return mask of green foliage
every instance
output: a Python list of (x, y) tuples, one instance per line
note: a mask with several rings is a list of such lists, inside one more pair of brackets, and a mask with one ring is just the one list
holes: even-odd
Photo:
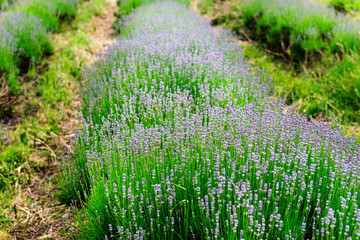
[(345, 12), (345, 13), (350, 11), (353, 10), (357, 11), (360, 10), (360, 0), (330, 0), (330, 1), (329, 5), (335, 8), (336, 10), (341, 12)]
[(333, 106), (332, 111), (339, 116), (341, 116), (340, 120), (347, 122), (358, 122), (360, 118), (360, 70), (359, 66), (360, 62), (360, 55), (345, 55), (343, 59), (335, 62), (325, 73), (324, 81), (325, 81), (327, 88), (322, 89), (322, 94), (328, 97), (329, 103)]
[[(12, 89), (13, 83), (11, 82), (15, 81), (16, 82), (17, 81), (15, 75), (14, 77), (14, 73), (17, 73), (15, 54), (15, 50), (16, 45), (11, 41), (2, 41), (0, 45), (0, 74), (1, 76), (1, 72), (5, 72), (9, 73), (8, 76), (7, 82), (8, 82)], [(11, 37), (7, 34), (5, 32), (3, 36), (9, 39)]]
[[(5, 149), (1, 149), (3, 150), (0, 154), (0, 190), (2, 190), (7, 187), (9, 183), (13, 183), (17, 180), (21, 179), (22, 175), (18, 175), (15, 170), (19, 167), (25, 162), (25, 154), (27, 153), (27, 149), (22, 147), (22, 146), (13, 145)], [(25, 136), (23, 136), (24, 142), (25, 140)]]

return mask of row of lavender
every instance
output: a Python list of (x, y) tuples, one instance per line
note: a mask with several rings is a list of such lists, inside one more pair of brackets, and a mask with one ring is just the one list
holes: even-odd
[(74, 140), (74, 154), (64, 163), (61, 181), (62, 201), (83, 207), (76, 215), (78, 239), (358, 239), (360, 235), (360, 199), (358, 195), (360, 188), (360, 146), (354, 143), (354, 139), (343, 136), (341, 128), (322, 123), (315, 123), (289, 109), (285, 110), (284, 101), (271, 99), (272, 81), (245, 63), (239, 48), (226, 33), (214, 33), (210, 26), (185, 7), (175, 2), (163, 2), (141, 7), (127, 18), (122, 30), (122, 36), (85, 74), (87, 85), (84, 94), (83, 123)]
[(11, 6), (5, 11), (0, 13), (0, 77), (5, 76), (10, 92), (15, 93), (18, 89), (18, 80), (17, 75), (21, 72), (25, 72), (32, 66), (43, 56), (54, 51), (47, 33), (58, 28), (60, 20), (69, 17), (73, 17), (77, 12), (78, 0), (30, 0), (28, 1), (20, 1)]
[(265, 43), (272, 50), (286, 53), (292, 59), (301, 61), (312, 56), (316, 56), (320, 53), (323, 57), (336, 53), (346, 54), (359, 53), (360, 49), (360, 38), (359, 34), (360, 28), (360, 22), (352, 19), (324, 6), (323, 4), (309, 1), (287, 0), (246, 0), (241, 8), (241, 12), (244, 24), (251, 31), (252, 38)]

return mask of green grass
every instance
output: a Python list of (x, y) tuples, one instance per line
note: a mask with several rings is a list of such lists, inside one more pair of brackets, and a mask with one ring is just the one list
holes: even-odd
[(329, 60), (325, 59), (312, 68), (307, 68), (303, 65), (303, 70), (300, 72), (291, 67), (291, 64), (287, 65), (280, 60), (266, 54), (262, 49), (252, 45), (244, 45), (242, 47), (249, 62), (262, 69), (268, 72), (268, 75), (273, 77), (275, 83), (277, 96), (282, 97), (288, 97), (289, 105), (294, 98), (300, 112), (315, 117), (327, 116), (330, 111), (337, 116), (342, 123), (353, 125), (357, 125), (360, 118), (360, 105), (359, 107), (360, 97), (359, 93), (360, 85), (358, 63), (360, 60), (358, 55), (352, 57), (348, 56), (342, 59), (333, 58)]
[[(18, 175), (15, 170), (20, 167), (25, 163), (25, 155), (29, 153), (28, 148), (26, 147), (22, 147), (22, 144), (18, 144), (20, 145), (12, 145), (4, 149), (2, 153), (0, 153), (0, 160), (1, 158), (0, 167), (0, 189), (4, 189), (9, 183), (13, 183), (16, 181), (22, 181), (22, 174)], [(25, 135), (21, 136), (20, 135), (21, 143), (25, 144), (27, 144), (25, 139), (24, 138)]]
[[(59, 142), (63, 133), (63, 124), (73, 117), (74, 111), (73, 102), (76, 97), (82, 64), (88, 59), (79, 53), (94, 48), (89, 30), (90, 21), (94, 15), (99, 15), (103, 10), (106, 3), (102, 0), (91, 0), (80, 4), (78, 14), (73, 21), (63, 23), (59, 27), (64, 33), (56, 33), (52, 40), (54, 47), (55, 54), (48, 59), (41, 60), (42, 72), (33, 72), (32, 80), (38, 80), (28, 82), (23, 86), (27, 91), (21, 104), (13, 107), (14, 111), (24, 120), (16, 125), (16, 130), (11, 130), (5, 125), (0, 125), (1, 132), (0, 137), (0, 239), (4, 231), (8, 232), (16, 221), (20, 223), (26, 219), (22, 212), (18, 212), (18, 219), (14, 219), (13, 202), (19, 193), (19, 187), (24, 187), (33, 181), (35, 173), (40, 169), (47, 168), (63, 154), (65, 150)], [(23, 201), (28, 201), (25, 195)]]

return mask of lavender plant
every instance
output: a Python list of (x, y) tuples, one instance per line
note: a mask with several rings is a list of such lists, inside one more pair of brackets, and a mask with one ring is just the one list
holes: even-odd
[(2, 14), (0, 14), (0, 59), (0, 72), (10, 73), (7, 79), (11, 91), (15, 91), (17, 87), (17, 80), (15, 76), (19, 71), (19, 66), (29, 66), (30, 63), (38, 60), (44, 54), (52, 52), (52, 47), (47, 35), (46, 30), (42, 25), (40, 20), (35, 17), (31, 14), (27, 15), (25, 13), (9, 11)]
[(61, 183), (63, 201), (82, 206), (76, 217), (81, 239), (329, 239), (360, 238), (359, 166), (360, 146), (354, 143), (354, 138), (343, 137), (341, 128), (322, 123), (315, 123), (289, 109), (285, 111), (284, 101), (271, 99), (272, 82), (243, 61), (241, 50), (225, 32), (214, 33), (210, 26), (185, 7), (177, 3), (163, 2), (141, 7), (128, 17), (122, 31), (123, 35), (85, 74), (87, 84), (84, 92), (83, 125), (74, 139), (74, 153), (64, 162)]
[(148, 4), (154, 2), (151, 0), (117, 0), (118, 6), (119, 4), (119, 9), (120, 13), (126, 15), (130, 14), (133, 10), (141, 6), (141, 5)]
[[(135, 9), (136, 9), (141, 6), (142, 6), (156, 2), (161, 2), (165, 0), (117, 0), (117, 1), (119, 8), (119, 12), (120, 16), (125, 16), (129, 14)], [(190, 1), (188, 0), (177, 0), (175, 1), (184, 5), (189, 5)]]
[(6, 75), (7, 82), (11, 93), (16, 93), (19, 87), (17, 75), (20, 71), (26, 72), (30, 65), (37, 62), (40, 58), (46, 54), (52, 53), (52, 47), (49, 39), (47, 33), (56, 29), (61, 18), (73, 17), (76, 13), (79, 0), (32, 0), (18, 2), (10, 7), (7, 11), (0, 14), (0, 75)]
[(17, 4), (15, 8), (17, 12), (26, 12), (27, 14), (31, 14), (42, 20), (42, 24), (48, 31), (52, 31), (57, 29), (60, 19), (68, 17), (74, 17), (77, 11), (79, 0), (33, 0), (29, 1), (25, 1)]
[(10, 3), (12, 1), (6, 0), (0, 0), (0, 11), (5, 9)]
[(15, 38), (14, 40), (12, 35), (4, 25), (2, 24), (0, 27), (0, 69), (4, 71), (11, 71), (14, 67), (15, 69), (14, 55), (16, 48), (17, 42)]
[(307, 1), (289, 0), (278, 0), (274, 1), (262, 0), (246, 0), (242, 7), (242, 14), (245, 25), (249, 28), (252, 33), (253, 37), (267, 44), (270, 49), (274, 51), (282, 51), (286, 53), (295, 60), (302, 60), (306, 57), (319, 55), (318, 51), (322, 51), (324, 55), (334, 52), (359, 52), (360, 37), (358, 33), (360, 30), (360, 23), (350, 19), (340, 14), (336, 14), (334, 10), (326, 8), (324, 5), (311, 3)]

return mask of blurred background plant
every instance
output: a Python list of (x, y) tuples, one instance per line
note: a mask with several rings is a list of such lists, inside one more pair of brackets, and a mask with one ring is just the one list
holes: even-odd
[(358, 67), (360, 63), (359, 52), (360, 37), (359, 32), (360, 26), (357, 20), (357, 12), (346, 16), (335, 11), (329, 1), (323, 0), (298, 1), (290, 0), (272, 1), (252, 0), (200, 0), (197, 5), (199, 11), (210, 19), (213, 25), (218, 25), (231, 30), (236, 34), (248, 61), (258, 67), (266, 71), (273, 77), (276, 88), (276, 96), (283, 97), (287, 96), (289, 105), (294, 99), (299, 111), (317, 119), (328, 119), (330, 110), (345, 127), (345, 131), (349, 134), (355, 133), (360, 135), (360, 114), (359, 101), (360, 73)]
[(334, 9), (340, 12), (347, 13), (351, 11), (359, 11), (360, 9), (360, 0), (330, 0), (327, 5), (334, 7)]
[(29, 1), (20, 1), (11, 5), (4, 11), (0, 13), (0, 75), (5, 77), (6, 81), (9, 86), (7, 95), (17, 95), (21, 90), (21, 75), (25, 74), (29, 72), (34, 72), (40, 59), (45, 56), (53, 53), (52, 47), (47, 33), (58, 29), (60, 21), (69, 18), (73, 18), (77, 12), (78, 0), (31, 0)]

